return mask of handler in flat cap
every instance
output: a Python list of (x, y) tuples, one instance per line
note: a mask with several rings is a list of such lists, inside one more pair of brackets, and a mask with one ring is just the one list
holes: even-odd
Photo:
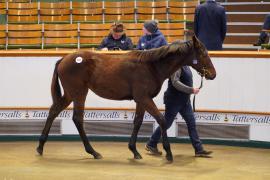
[(110, 32), (108, 36), (104, 38), (102, 42), (98, 48), (100, 50), (129, 50), (133, 49), (133, 45), (131, 39), (128, 37), (126, 35), (124, 31), (124, 26), (123, 24), (119, 22), (115, 22), (111, 27)]
[(137, 49), (142, 50), (151, 49), (160, 47), (164, 45), (167, 45), (167, 42), (164, 36), (161, 32), (158, 27), (158, 21), (154, 20), (148, 20), (150, 21), (145, 21), (143, 28), (144, 35), (140, 38), (138, 43), (137, 45)]

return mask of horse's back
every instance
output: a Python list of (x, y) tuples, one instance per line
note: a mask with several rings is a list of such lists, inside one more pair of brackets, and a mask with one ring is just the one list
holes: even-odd
[(156, 94), (156, 90), (152, 93), (153, 89), (159, 89), (160, 85), (155, 84), (155, 78), (153, 78), (153, 73), (149, 69), (148, 65), (139, 61), (134, 57), (129, 54), (113, 55), (97, 53), (89, 51), (79, 51), (79, 52), (67, 55), (63, 59), (60, 64), (58, 69), (59, 75), (62, 85), (68, 89), (74, 88), (78, 90), (78, 89), (87, 87), (88, 88), (98, 95), (104, 98), (117, 100), (130, 99), (134, 99), (134, 93), (138, 91), (142, 91), (144, 93), (152, 94)]
[(112, 99), (121, 99), (125, 96), (126, 97), (131, 95), (127, 94), (122, 94), (121, 91), (126, 91), (130, 88), (126, 76), (121, 74), (123, 72), (125, 61), (121, 56), (114, 56), (106, 54), (97, 53), (89, 51), (78, 51), (78, 52), (66, 55), (61, 61), (58, 67), (57, 71), (63, 87), (67, 91), (73, 91), (73, 89), (77, 89), (77, 92), (81, 88), (90, 88), (94, 92), (100, 96), (105, 98)]

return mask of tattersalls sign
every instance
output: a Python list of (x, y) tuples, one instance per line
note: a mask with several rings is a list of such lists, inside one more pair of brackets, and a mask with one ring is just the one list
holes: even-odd
[[(196, 121), (206, 123), (213, 123), (244, 124), (248, 124), (252, 125), (259, 124), (270, 126), (270, 114), (261, 114), (239, 113), (233, 113), (211, 112), (196, 112)], [(135, 115), (134, 110), (124, 110), (118, 109), (120, 110), (85, 110), (84, 117), (85, 120), (108, 120), (112, 121), (115, 120), (119, 121), (124, 120), (133, 120)], [(2, 109), (0, 112), (0, 121), (3, 120), (7, 121), (8, 120), (43, 120), (47, 118), (48, 114), (48, 110), (40, 109), (33, 109), (8, 110)], [(58, 114), (60, 115), (56, 118), (64, 120), (72, 118), (72, 110), (65, 110)], [(143, 116), (145, 121), (155, 121), (153, 117), (147, 113)], [(184, 121), (180, 115), (176, 116), (176, 121), (180, 122)]]
[(240, 124), (259, 124), (270, 125), (270, 115), (268, 114), (254, 114), (236, 113), (220, 113), (210, 112), (212, 113), (206, 112), (198, 112), (200, 113), (196, 113), (196, 120), (199, 122), (219, 123)]

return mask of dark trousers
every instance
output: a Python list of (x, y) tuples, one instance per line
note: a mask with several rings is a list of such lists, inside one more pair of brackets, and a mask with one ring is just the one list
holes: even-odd
[[(270, 14), (266, 16), (263, 26), (263, 29), (268, 30), (270, 29)], [(259, 41), (261, 43), (266, 43), (267, 35), (267, 33), (262, 31), (260, 34), (258, 42)]]
[[(187, 125), (189, 136), (192, 143), (192, 145), (196, 152), (203, 150), (202, 144), (199, 137), (196, 129), (196, 125), (194, 113), (191, 106), (190, 100), (189, 99), (187, 103), (169, 103), (165, 104), (165, 115), (166, 125), (167, 129), (171, 126), (178, 112), (179, 112), (185, 121)], [(151, 147), (156, 147), (161, 137), (161, 131), (159, 126), (152, 135), (149, 141), (148, 140), (148, 145), (153, 146)]]

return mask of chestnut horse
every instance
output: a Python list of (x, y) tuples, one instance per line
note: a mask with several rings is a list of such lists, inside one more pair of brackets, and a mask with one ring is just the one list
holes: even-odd
[[(142, 158), (136, 148), (137, 135), (142, 123), (145, 111), (149, 112), (156, 120), (161, 127), (163, 147), (166, 152), (166, 157), (168, 161), (173, 161), (173, 158), (170, 147), (165, 126), (165, 120), (163, 116), (159, 111), (152, 99), (160, 92), (163, 82), (182, 66), (187, 65), (191, 66), (207, 79), (215, 79), (216, 72), (205, 47), (194, 35), (191, 41), (183, 42), (175, 42), (169, 45), (155, 49), (144, 51), (135, 50), (130, 52), (119, 55), (114, 55), (102, 54), (89, 51), (81, 51), (67, 55), (56, 63), (52, 79), (51, 90), (53, 103), (49, 111), (49, 114), (45, 126), (39, 139), (39, 145), (36, 151), (42, 156), (45, 142), (47, 141), (48, 134), (53, 121), (58, 115), (63, 110), (72, 102), (74, 103), (73, 114), (72, 118), (83, 142), (86, 152), (92, 155), (96, 159), (102, 158), (101, 154), (95, 151), (89, 142), (84, 130), (83, 121), (83, 116), (86, 97), (89, 89), (99, 96), (105, 98), (115, 100), (134, 100), (136, 103), (136, 114), (134, 120), (134, 125), (132, 134), (128, 146), (137, 160)], [(64, 92), (62, 96), (58, 78), (59, 76)]]

